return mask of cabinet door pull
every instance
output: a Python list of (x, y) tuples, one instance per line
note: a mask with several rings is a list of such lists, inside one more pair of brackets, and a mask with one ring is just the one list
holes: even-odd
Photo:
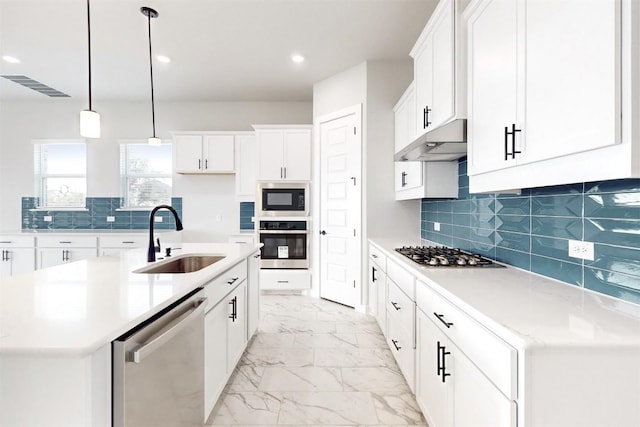
[(205, 170), (208, 170), (208, 159), (205, 159)]
[(122, 241), (122, 244), (133, 244), (136, 242), (132, 241)]
[(260, 254), (256, 254), (255, 256), (254, 254), (254, 258), (257, 258), (255, 259), (260, 258)]
[(232, 307), (232, 312), (230, 316), (229, 314), (229, 318), (232, 319), (232, 323), (233, 321), (234, 323), (237, 318), (237, 297), (234, 297), (229, 303)]
[(379, 257), (375, 254), (371, 254), (372, 258), (376, 259)]
[(396, 302), (390, 301), (390, 302), (392, 305), (396, 310), (400, 310), (401, 308)]
[(231, 285), (236, 282), (239, 278), (238, 277), (234, 277), (234, 279), (233, 277), (230, 281), (226, 282), (230, 285)]
[(280, 178), (283, 179), (283, 169), (281, 166), (280, 171)]
[(9, 251), (3, 250), (2, 253), (2, 261), (6, 261), (8, 260), (7, 253)]
[(406, 178), (407, 174), (406, 172), (402, 172), (401, 177), (401, 186), (404, 187), (407, 185)]
[(445, 357), (451, 353), (446, 351), (446, 346), (441, 345), (439, 340), (437, 343), (438, 368), (437, 374), (441, 377), (442, 383), (446, 382), (446, 377), (452, 375), (446, 372), (446, 362)]
[(12, 241), (0, 241), (0, 244), (8, 244), (12, 243)]
[(375, 275), (376, 273), (376, 268), (374, 267), (372, 267), (372, 282), (376, 282), (377, 279)]
[(397, 345), (398, 341), (393, 339), (391, 340), (393, 344), (397, 351), (398, 351), (403, 347), (401, 347)]
[(203, 169), (201, 168), (202, 164), (202, 160), (200, 158), (198, 161), (198, 170), (199, 170)]
[(444, 320), (444, 315), (442, 314), (437, 314), (436, 312), (432, 313), (437, 317), (439, 321), (443, 323), (447, 328), (449, 328), (454, 325), (453, 324), (452, 322), (448, 322)]
[[(521, 129), (516, 129), (516, 125), (512, 123), (510, 132), (506, 126), (505, 128), (505, 160), (508, 160), (508, 156), (511, 156), (512, 159), (515, 159), (516, 155), (522, 152), (515, 149), (515, 143), (516, 133), (521, 131)], [(508, 136), (511, 135), (511, 152), (509, 152)]]
[(71, 241), (59, 241), (60, 244), (70, 244), (73, 242)]
[(284, 172), (284, 179), (288, 178), (287, 177), (287, 168), (285, 167), (283, 168)]
[(427, 105), (423, 110), (423, 129), (424, 129), (428, 128), (431, 124), (431, 122), (429, 120), (429, 114), (432, 110)]

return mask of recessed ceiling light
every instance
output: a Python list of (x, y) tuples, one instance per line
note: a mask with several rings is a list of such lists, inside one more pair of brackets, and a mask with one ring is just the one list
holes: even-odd
[(11, 56), (5, 55), (1, 57), (3, 58), (2, 59), (7, 62), (15, 64), (20, 63), (20, 60), (17, 58)]
[(156, 58), (159, 62), (164, 63), (169, 63), (171, 62), (171, 58), (167, 57), (169, 56), (161, 55), (157, 55)]
[(293, 56), (292, 54), (291, 60), (296, 63), (300, 63), (304, 62), (305, 59), (304, 56), (303, 56), (299, 54), (294, 54)]

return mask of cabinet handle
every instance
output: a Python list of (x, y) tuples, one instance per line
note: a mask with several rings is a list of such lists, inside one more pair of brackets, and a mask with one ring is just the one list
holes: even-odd
[(427, 105), (423, 110), (423, 129), (424, 129), (428, 128), (431, 124), (428, 117), (430, 112), (432, 111)]
[(376, 282), (377, 278), (375, 277), (376, 271), (377, 271), (375, 267), (372, 267), (372, 282)]
[(372, 258), (376, 259), (379, 257), (375, 254), (371, 254)]
[[(516, 132), (521, 132), (521, 129), (516, 129), (516, 125), (512, 123), (511, 127), (511, 131), (509, 131), (508, 127), (505, 127), (505, 160), (508, 160), (508, 156), (511, 156), (512, 159), (515, 159), (516, 155), (522, 152), (515, 149), (515, 144)], [(509, 152), (508, 136), (511, 135), (511, 152)]]
[(12, 241), (0, 241), (0, 244), (8, 244), (12, 243)]
[(445, 321), (444, 319), (444, 315), (442, 314), (437, 314), (436, 312), (432, 313), (437, 317), (439, 321), (443, 323), (447, 328), (451, 328), (449, 327), (453, 326), (453, 323)]
[(287, 177), (287, 169), (286, 167), (282, 168), (284, 169), (284, 179), (288, 178)]
[(260, 258), (260, 254), (256, 254), (255, 256), (254, 254), (254, 258), (257, 258), (255, 259)]
[(229, 314), (229, 318), (232, 319), (232, 322), (236, 322), (235, 321), (237, 317), (237, 297), (234, 297), (229, 303), (232, 307), (232, 312), (230, 316)]
[(446, 346), (441, 346), (440, 341), (437, 342), (438, 362), (438, 374), (441, 378), (443, 383), (446, 382), (446, 377), (452, 375), (446, 372), (446, 361), (445, 357), (451, 353), (446, 351)]
[(401, 177), (401, 186), (404, 187), (407, 185), (406, 178), (407, 174), (406, 172), (402, 172)]
[(391, 340), (393, 344), (397, 351), (398, 351), (403, 347), (401, 347), (397, 345), (398, 341), (393, 339)]
[(280, 171), (280, 178), (283, 179), (283, 169), (281, 166)]
[(2, 261), (7, 261), (9, 260), (8, 256), (8, 252), (7, 250), (3, 250), (2, 253)]
[(397, 310), (400, 310), (401, 308), (401, 307), (397, 305), (398, 304), (392, 301), (389, 302), (393, 305), (392, 306)]
[(123, 241), (120, 243), (125, 244), (133, 244), (136, 242), (132, 241)]
[(239, 278), (238, 277), (234, 277), (234, 279), (233, 277), (230, 281), (226, 282), (230, 285), (231, 285), (236, 282)]
[(202, 162), (200, 158), (198, 161), (198, 170), (201, 170), (201, 164)]
[(278, 280), (277, 283), (289, 283), (289, 281), (287, 280)]
[(205, 159), (205, 170), (208, 170), (208, 159)]
[(73, 242), (71, 241), (59, 241), (60, 244), (70, 244)]

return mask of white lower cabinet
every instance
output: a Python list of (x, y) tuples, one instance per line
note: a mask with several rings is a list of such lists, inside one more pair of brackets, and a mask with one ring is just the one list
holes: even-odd
[(17, 274), (34, 271), (35, 267), (35, 239), (30, 237), (7, 235), (0, 235), (0, 278), (6, 277), (10, 277)]
[(46, 268), (66, 263), (82, 260), (88, 258), (97, 256), (97, 236), (75, 236), (60, 235), (56, 236), (37, 237), (37, 261), (37, 266), (39, 269)]
[(248, 258), (247, 294), (247, 305), (248, 309), (247, 316), (247, 339), (251, 338), (258, 328), (260, 316), (260, 276), (259, 271), (260, 251), (257, 251)]
[(483, 373), (434, 323), (427, 314), (418, 308), (416, 319), (417, 331), (416, 362), (416, 399), (431, 427), (477, 427), (481, 426), (502, 427), (515, 427), (517, 423), (516, 403), (505, 396), (487, 378)]
[(138, 235), (107, 236), (99, 236), (99, 256), (117, 256), (121, 253), (130, 249), (139, 248), (144, 248), (148, 243), (148, 235), (144, 234)]
[[(386, 339), (393, 355), (411, 390), (415, 390), (415, 303), (413, 295), (414, 277), (394, 276), (392, 270), (388, 270), (387, 282), (386, 327)], [(403, 289), (409, 289), (409, 296)]]
[(221, 301), (205, 314), (205, 347), (204, 384), (205, 406), (204, 421), (207, 419), (225, 385), (227, 376), (227, 348), (226, 344), (227, 328), (227, 307), (225, 301)]
[(246, 302), (247, 284), (245, 279), (226, 299), (228, 313), (227, 318), (227, 373), (232, 373), (243, 352), (247, 342), (247, 307)]

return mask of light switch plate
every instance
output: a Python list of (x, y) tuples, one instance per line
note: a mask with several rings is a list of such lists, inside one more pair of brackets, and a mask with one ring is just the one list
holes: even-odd
[(570, 257), (593, 261), (594, 259), (594, 243), (592, 242), (585, 241), (569, 240), (568, 247), (568, 254)]
[(48, 215), (46, 215), (43, 217), (43, 221), (46, 222), (52, 222), (52, 216)]
[(154, 222), (159, 223), (163, 222), (163, 217), (159, 216), (155, 216), (154, 218)]
[(115, 222), (115, 216), (107, 216), (106, 218), (106, 222), (111, 223)]
[(442, 225), (438, 222), (434, 222), (434, 230), (436, 231), (440, 231), (440, 225)]

